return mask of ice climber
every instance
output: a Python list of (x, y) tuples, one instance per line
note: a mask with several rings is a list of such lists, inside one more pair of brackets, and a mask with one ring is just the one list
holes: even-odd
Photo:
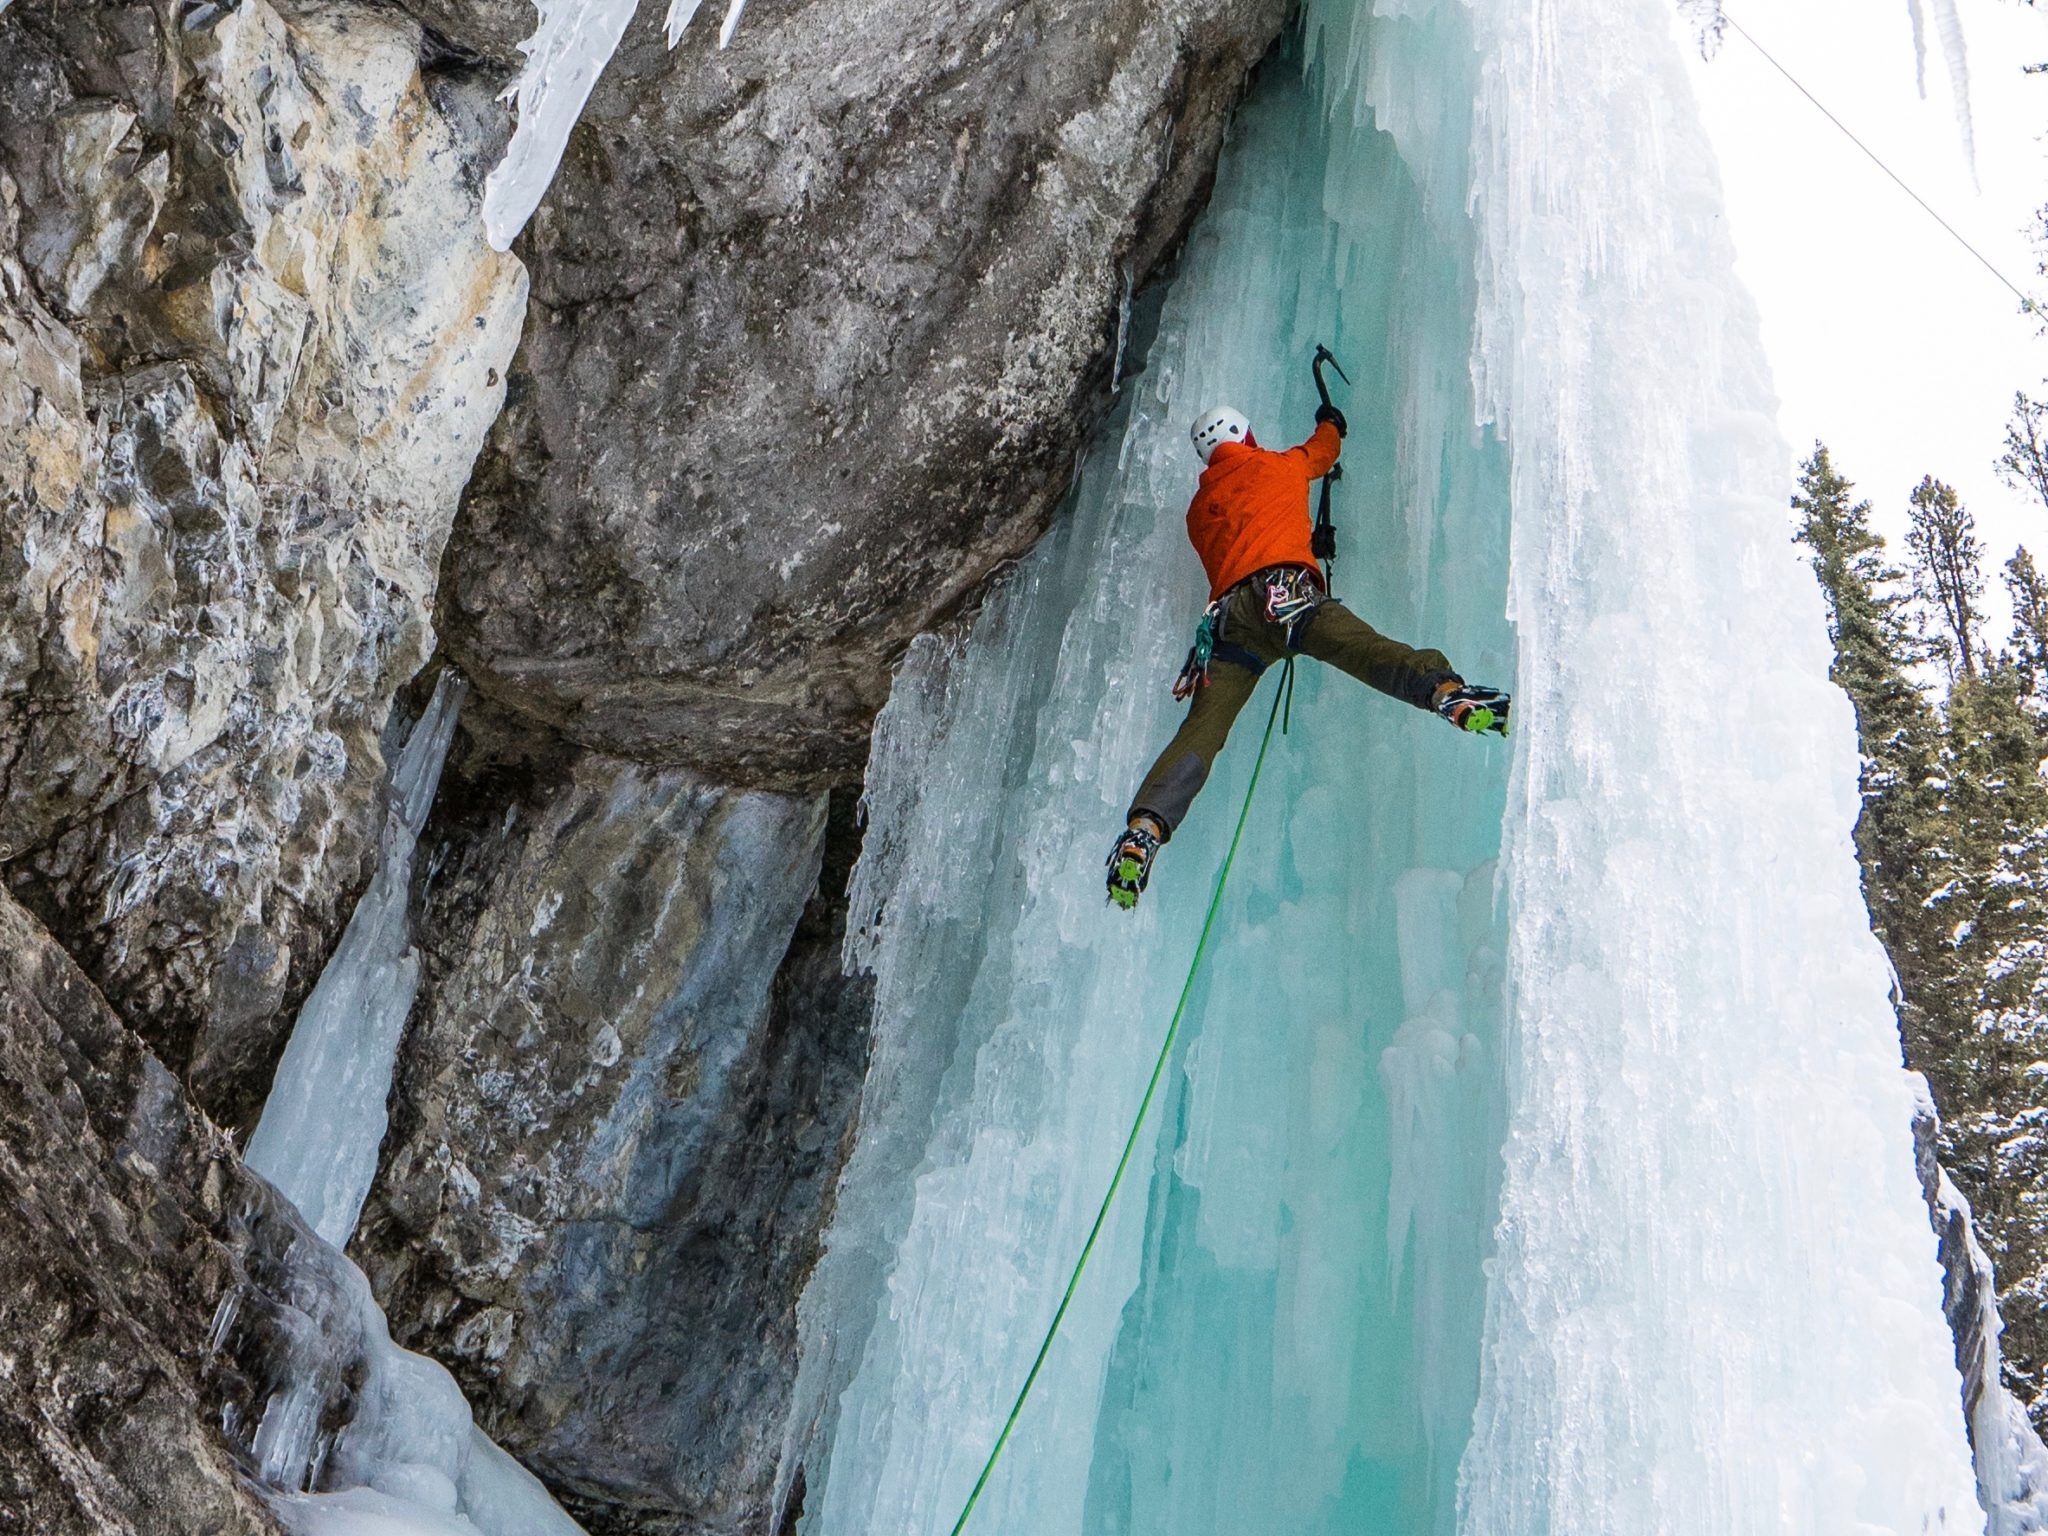
[(1508, 732), (1510, 698), (1498, 690), (1467, 685), (1440, 650), (1415, 648), (1378, 633), (1328, 594), (1312, 543), (1308, 488), (1336, 464), (1347, 427), (1341, 411), (1326, 403), (1315, 414), (1316, 429), (1305, 443), (1282, 452), (1262, 449), (1243, 414), (1226, 406), (1204, 412), (1190, 427), (1194, 448), (1205, 466), (1187, 516), (1187, 532), (1210, 580), (1210, 601), (1173, 694), (1192, 700), (1184, 721), (1137, 791), (1108, 862), (1108, 897), (1121, 908), (1133, 908), (1147, 884), (1154, 857), (1186, 815), (1224, 744), (1230, 728), (1266, 667), (1293, 653), (1315, 657), (1398, 699), (1435, 712), (1466, 732)]

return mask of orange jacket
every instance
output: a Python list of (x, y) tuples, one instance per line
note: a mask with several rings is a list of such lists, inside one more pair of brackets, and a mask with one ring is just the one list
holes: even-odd
[(1210, 580), (1212, 601), (1255, 571), (1273, 565), (1317, 566), (1310, 545), (1309, 487), (1336, 463), (1342, 444), (1334, 425), (1324, 422), (1303, 445), (1281, 452), (1230, 442), (1218, 444), (1201, 476), (1198, 489), (1187, 513), (1187, 532)]

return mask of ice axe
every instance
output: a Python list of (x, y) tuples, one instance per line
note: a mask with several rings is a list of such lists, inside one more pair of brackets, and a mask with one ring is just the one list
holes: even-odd
[[(1337, 555), (1337, 541), (1331, 513), (1332, 485), (1343, 476), (1341, 464), (1333, 463), (1322, 480), (1317, 520), (1312, 533), (1311, 553), (1324, 563), (1325, 589), (1332, 592), (1330, 570)], [(1317, 344), (1312, 363), (1312, 373), (1321, 404), (1325, 407), (1332, 407), (1329, 390), (1323, 374), (1325, 364), (1333, 368), (1347, 386), (1351, 382), (1333, 353), (1325, 345)]]

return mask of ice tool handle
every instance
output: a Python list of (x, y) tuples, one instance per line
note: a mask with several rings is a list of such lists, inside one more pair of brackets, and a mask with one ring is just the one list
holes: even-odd
[[(1337, 545), (1331, 509), (1333, 484), (1342, 477), (1342, 466), (1334, 463), (1322, 479), (1317, 519), (1312, 534), (1311, 551), (1324, 565), (1325, 591), (1331, 591), (1331, 568), (1336, 557)], [(1338, 361), (1325, 345), (1317, 344), (1312, 363), (1312, 373), (1321, 404), (1326, 407), (1332, 404), (1327, 384), (1322, 371), (1327, 363), (1348, 386), (1351, 382)]]

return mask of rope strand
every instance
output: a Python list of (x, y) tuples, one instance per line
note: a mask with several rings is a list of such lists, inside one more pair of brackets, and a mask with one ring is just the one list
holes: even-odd
[(1213, 890), (1193, 958), (1122, 1152), (1066, 1287), (1016, 1399), (950, 1534), (960, 1536), (1011, 1436), (1069, 1308), (1122, 1183), (1155, 1098), (1185, 1014), (1206, 951), (1281, 710), (1283, 698), (1291, 694), (1293, 658), (1288, 657), (1281, 687), (1277, 689), (1240, 812)]

